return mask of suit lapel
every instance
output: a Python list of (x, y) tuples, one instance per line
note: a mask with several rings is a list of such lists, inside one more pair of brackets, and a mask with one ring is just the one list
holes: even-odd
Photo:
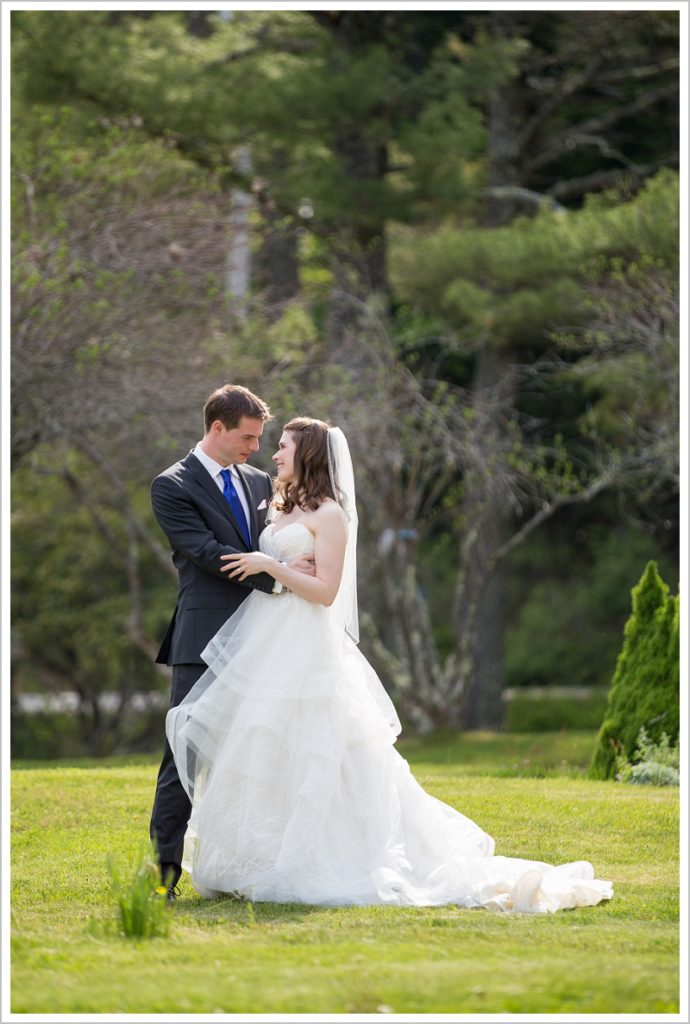
[(243, 547), (249, 550), (242, 532), (229, 504), (215, 482), (200, 461), (191, 452), (185, 461), (188, 467), (195, 475), (198, 483), (217, 505), (234, 527)]
[(252, 544), (253, 547), (258, 537), (258, 515), (256, 507), (256, 501), (251, 488), (249, 480), (237, 464), (236, 469), (245, 493), (250, 516), (250, 529)]

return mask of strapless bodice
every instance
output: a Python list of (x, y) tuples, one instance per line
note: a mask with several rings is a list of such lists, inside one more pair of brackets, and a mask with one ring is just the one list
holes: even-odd
[(276, 528), (276, 523), (270, 523), (261, 534), (259, 540), (259, 547), (261, 551), (275, 558), (283, 560), (289, 560), (301, 554), (313, 553), (314, 547), (314, 537), (310, 530), (302, 522), (295, 522)]

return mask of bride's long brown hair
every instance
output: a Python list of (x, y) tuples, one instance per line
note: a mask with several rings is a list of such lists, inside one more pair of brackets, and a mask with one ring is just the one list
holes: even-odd
[(286, 424), (283, 429), (293, 435), (295, 442), (294, 465), (294, 479), (285, 485), (275, 478), (274, 483), (275, 492), (274, 505), (278, 511), (288, 514), (296, 507), (312, 511), (316, 510), (325, 498), (336, 499), (329, 475), (327, 435), (331, 425), (321, 420), (298, 416)]

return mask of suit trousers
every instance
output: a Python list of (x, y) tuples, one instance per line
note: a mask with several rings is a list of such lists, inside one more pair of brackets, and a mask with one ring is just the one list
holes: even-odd
[[(191, 812), (191, 803), (180, 781), (170, 746), (166, 737), (162, 761), (158, 775), (150, 826), (150, 838), (156, 842), (159, 862), (181, 867), (185, 832)], [(178, 706), (208, 667), (204, 664), (175, 664), (172, 669), (171, 707)]]

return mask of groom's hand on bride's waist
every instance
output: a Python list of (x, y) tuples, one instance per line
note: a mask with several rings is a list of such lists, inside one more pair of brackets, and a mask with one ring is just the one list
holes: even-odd
[(315, 576), (316, 572), (315, 567), (315, 556), (312, 554), (303, 554), (287, 562), (289, 568), (309, 576)]
[[(220, 555), (221, 563), (220, 571), (227, 574), (229, 578), (241, 582), (249, 576), (264, 571), (274, 575), (270, 566), (278, 564), (275, 559), (261, 552), (254, 551), (244, 553), (238, 552), (231, 554)], [(287, 562), (280, 563), (291, 569), (305, 575), (314, 577), (316, 573), (315, 566), (315, 558), (313, 554), (302, 554)]]

